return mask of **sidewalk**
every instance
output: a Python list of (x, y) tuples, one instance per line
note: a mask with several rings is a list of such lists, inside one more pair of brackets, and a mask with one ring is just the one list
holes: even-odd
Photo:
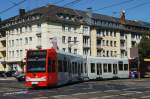
[(0, 77), (0, 81), (3, 80), (15, 80), (17, 79), (13, 77), (9, 77), (3, 78), (5, 77)]

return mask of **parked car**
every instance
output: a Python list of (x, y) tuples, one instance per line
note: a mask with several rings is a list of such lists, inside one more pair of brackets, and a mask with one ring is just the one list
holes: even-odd
[(16, 71), (13, 76), (20, 82), (25, 81), (25, 74), (21, 72)]

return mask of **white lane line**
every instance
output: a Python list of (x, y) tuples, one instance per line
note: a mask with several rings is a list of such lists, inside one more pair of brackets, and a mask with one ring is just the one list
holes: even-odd
[(123, 94), (119, 94), (121, 95), (125, 95), (123, 96), (129, 95), (136, 94), (134, 93), (125, 93)]
[(22, 94), (26, 94), (28, 92), (26, 91), (19, 91), (17, 92), (12, 92), (4, 93), (3, 96), (12, 95)]
[(106, 92), (115, 92), (120, 90), (105, 90), (107, 91), (103, 91)]
[(127, 90), (138, 89), (136, 88), (128, 88), (124, 89), (121, 90)]
[(117, 96), (120, 96), (118, 95), (112, 95), (108, 96), (105, 96), (101, 97), (102, 99), (109, 98)]
[(65, 97), (69, 95), (58, 95), (56, 96), (51, 96), (54, 98)]
[(36, 98), (31, 98), (34, 99), (48, 99), (48, 97), (34, 97)]
[(126, 91), (124, 92), (131, 93), (142, 93), (144, 92), (136, 91)]
[(71, 95), (80, 95), (89, 94), (87, 93), (76, 93), (74, 94)]
[(144, 99), (147, 98), (149, 99), (150, 97), (150, 96), (144, 96), (140, 98)]

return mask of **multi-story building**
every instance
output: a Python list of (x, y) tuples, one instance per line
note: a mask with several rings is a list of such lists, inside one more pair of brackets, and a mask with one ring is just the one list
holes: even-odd
[(24, 9), (20, 9), (20, 14), (5, 20), (1, 21), (1, 25), (0, 32), (1, 33), (0, 40), (1, 45), (0, 46), (1, 64), (6, 65), (2, 67), (10, 67), (14, 69), (21, 70), (20, 66), (23, 66), (24, 61), (26, 54), (27, 49), (35, 49), (40, 48), (44, 49), (54, 47), (61, 51), (69, 52), (71, 53), (83, 55), (89, 55), (99, 57), (103, 57), (126, 58), (130, 58), (130, 48), (138, 44), (143, 34), (149, 35), (150, 29), (150, 25), (149, 23), (127, 20), (125, 20), (125, 14), (126, 13), (122, 12), (121, 18), (117, 18), (94, 13), (93, 14), (90, 8), (88, 11), (82, 11), (66, 8), (60, 7), (54, 5), (50, 5), (42, 7), (27, 12), (26, 13)]

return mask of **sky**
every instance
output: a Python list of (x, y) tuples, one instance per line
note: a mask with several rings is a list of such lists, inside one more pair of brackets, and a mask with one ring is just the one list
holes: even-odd
[[(0, 0), (0, 16), (2, 19), (3, 20), (14, 16), (18, 14), (18, 9), (23, 8), (24, 8), (28, 11), (38, 7), (47, 5), (48, 4), (55, 4), (59, 6), (68, 7), (70, 8), (82, 10), (86, 11), (88, 7), (92, 8), (92, 9), (94, 13), (98, 13), (111, 16), (118, 17), (120, 16), (120, 12), (123, 10), (125, 10), (126, 15), (126, 19), (135, 20), (141, 20), (146, 22), (150, 22), (150, 0), (75, 0), (77, 1), (75, 2), (72, 1), (76, 1), (74, 0), (25, 0), (25, 2), (19, 5), (14, 7), (7, 11), (4, 11), (5, 10), (10, 7), (11, 7), (17, 3), (24, 0)], [(70, 2), (74, 2), (72, 3), (70, 3)], [(3, 10), (4, 12), (2, 13)]]

